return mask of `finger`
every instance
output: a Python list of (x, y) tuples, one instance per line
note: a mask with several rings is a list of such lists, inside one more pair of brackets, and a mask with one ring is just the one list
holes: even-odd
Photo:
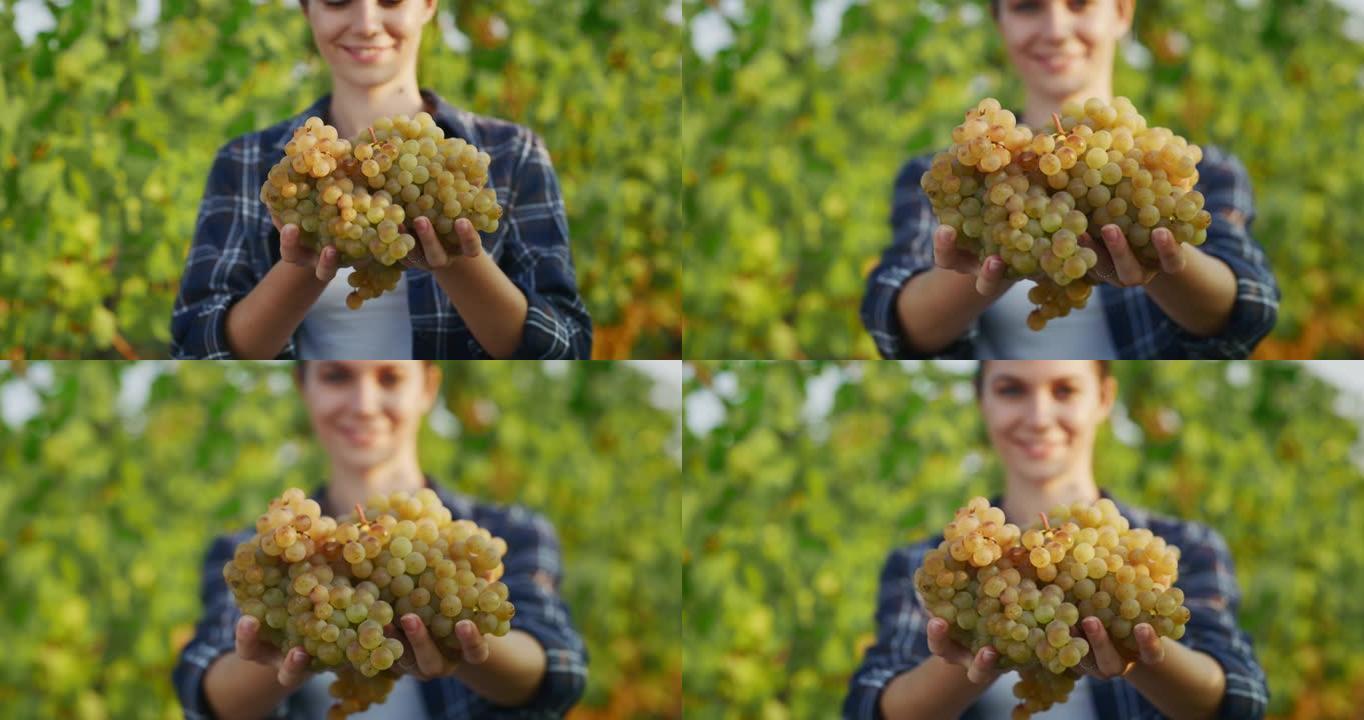
[(1117, 278), (1113, 266), (1111, 256), (1103, 243), (1097, 242), (1087, 233), (1079, 235), (1079, 244), (1084, 247), (1088, 247), (1096, 253), (1097, 259), (1095, 266), (1089, 271), (1089, 276), (1100, 283), (1107, 284), (1115, 283)]
[(445, 661), (418, 615), (410, 613), (401, 618), (403, 630), (411, 645), (418, 669), (423, 673), (432, 677), (444, 674), (445, 666)]
[(1101, 227), (1101, 234), (1111, 257), (1118, 279), (1123, 285), (1132, 286), (1141, 284), (1144, 277), (1143, 269), (1130, 247), (1120, 228), (1115, 225), (1110, 224)]
[(939, 225), (934, 231), (933, 236), (935, 263), (944, 269), (959, 270), (958, 265), (954, 261), (957, 249), (955, 245), (956, 230), (950, 226), (946, 225)]
[(430, 220), (425, 217), (419, 217), (414, 220), (414, 224), (427, 264), (433, 267), (444, 267), (448, 264), (449, 258), (444, 248), (436, 234)]
[(280, 227), (280, 242), (281, 258), (287, 262), (297, 264), (303, 261), (302, 249), (299, 243), (299, 235), (297, 226), (290, 224)]
[(328, 246), (323, 249), (321, 253), (315, 268), (315, 274), (318, 280), (325, 282), (330, 282), (336, 274), (339, 263), (339, 254), (336, 248)]
[(287, 689), (292, 689), (302, 684), (309, 677), (308, 667), (310, 659), (306, 651), (301, 648), (294, 648), (280, 665), (277, 679), (280, 685)]
[(472, 664), (481, 664), (487, 661), (490, 654), (490, 647), (484, 636), (479, 630), (475, 623), (469, 620), (462, 620), (456, 624), (455, 630), (462, 646), (463, 659)]
[(998, 652), (992, 647), (986, 646), (979, 651), (968, 668), (967, 676), (970, 681), (977, 684), (985, 684), (994, 680), (997, 675), (995, 665), (998, 658)]
[(1082, 623), (1083, 629), (1090, 645), (1091, 651), (1098, 674), (1104, 677), (1112, 677), (1122, 674), (1125, 664), (1114, 647), (1100, 620), (1095, 617), (1087, 617)]
[(1156, 634), (1153, 627), (1147, 623), (1140, 623), (1133, 629), (1137, 639), (1140, 658), (1143, 663), (1149, 665), (1154, 665), (1163, 661), (1165, 652), (1161, 640)]
[(948, 625), (946, 621), (940, 618), (935, 618), (929, 621), (927, 630), (929, 647), (934, 654), (953, 664), (966, 665), (970, 659), (969, 653), (957, 643), (949, 638), (948, 631)]
[(992, 255), (985, 259), (977, 276), (976, 289), (980, 295), (989, 297), (998, 293), (1002, 287), (1004, 272), (1004, 261), (1000, 257)]
[(459, 239), (462, 256), (473, 258), (482, 253), (482, 244), (480, 236), (472, 224), (468, 219), (461, 218), (455, 222), (455, 229)]
[(272, 211), (270, 215), (273, 224), (277, 231), (282, 234), (282, 226), (279, 220)]
[(1157, 228), (1152, 234), (1152, 240), (1158, 254), (1162, 270), (1167, 273), (1176, 273), (1182, 271), (1186, 264), (1186, 258), (1183, 251), (1183, 246), (1176, 242), (1171, 231), (1166, 228)]
[(268, 661), (268, 653), (262, 643), (258, 641), (259, 621), (253, 616), (245, 615), (238, 619), (235, 629), (235, 650), (238, 656), (245, 660), (257, 662), (263, 662)]

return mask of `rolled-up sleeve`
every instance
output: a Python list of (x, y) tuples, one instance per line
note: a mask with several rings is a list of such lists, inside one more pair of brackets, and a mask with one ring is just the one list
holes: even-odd
[(587, 676), (587, 653), (582, 639), (573, 626), (568, 607), (558, 592), (562, 571), (560, 545), (552, 525), (541, 516), (513, 506), (508, 511), (508, 523), (498, 534), (506, 541), (509, 549), (504, 559), (505, 572), (502, 580), (509, 589), (509, 598), (517, 610), (510, 625), (533, 636), (545, 650), (547, 663), (545, 675), (536, 693), (523, 709), (563, 713), (577, 703), (585, 691)]
[(578, 291), (569, 242), (569, 230), (559, 184), (548, 153), (539, 137), (527, 131), (528, 135), (510, 192), (506, 234), (501, 241), (505, 244), (499, 263), (510, 280), (527, 298), (528, 308), (520, 344), (512, 356), (517, 359), (586, 359), (591, 357), (592, 329), (591, 320)]
[(1200, 178), (1199, 188), (1205, 195), (1205, 207), (1213, 216), (1202, 251), (1225, 262), (1236, 277), (1236, 296), (1226, 327), (1216, 336), (1200, 337), (1181, 330), (1177, 330), (1177, 339), (1187, 358), (1244, 358), (1249, 356), (1261, 339), (1272, 330), (1277, 320), (1280, 290), (1263, 248), (1251, 235), (1250, 229), (1256, 214), (1251, 183), (1244, 165), (1236, 158), (1212, 146), (1206, 150), (1205, 161), (1199, 166)]
[[(861, 307), (861, 319), (881, 355), (887, 359), (924, 357), (911, 352), (907, 343), (897, 309), (897, 302), (901, 290), (912, 277), (933, 267), (935, 262), (932, 235), (937, 222), (930, 203), (920, 184), (921, 177), (931, 164), (931, 156), (921, 156), (911, 160), (902, 168), (895, 181), (891, 217), (892, 241), (868, 277), (866, 290)], [(933, 355), (941, 357), (970, 357), (973, 353), (971, 338), (975, 332), (973, 327), (967, 334)]]
[(1222, 666), (1226, 678), (1225, 693), (1217, 716), (1226, 720), (1254, 720), (1265, 717), (1268, 703), (1268, 690), (1266, 677), (1255, 655), (1251, 639), (1238, 625), (1236, 619), (1240, 598), (1232, 557), (1224, 539), (1216, 532), (1202, 525), (1191, 524), (1185, 547), (1190, 549), (1181, 555), (1178, 585), (1185, 593), (1185, 604), (1191, 613), (1182, 643), (1191, 648), (1210, 655)]
[(926, 545), (916, 545), (895, 550), (888, 556), (881, 574), (876, 613), (877, 640), (866, 652), (862, 662), (851, 678), (849, 692), (842, 707), (845, 720), (879, 720), (883, 717), (879, 707), (881, 696), (886, 686), (897, 676), (913, 669), (930, 657), (926, 629), (929, 615), (919, 602), (913, 584), (913, 572), (920, 565)]
[(259, 141), (247, 137), (230, 143), (218, 152), (210, 172), (196, 222), (194, 240), (189, 253), (171, 318), (171, 356), (182, 359), (233, 359), (226, 333), (226, 317), (231, 306), (248, 294), (263, 278), (252, 255), (261, 241), (259, 230), (265, 211), (258, 195), (260, 186), (249, 179), (245, 170), (246, 155), (259, 152)]

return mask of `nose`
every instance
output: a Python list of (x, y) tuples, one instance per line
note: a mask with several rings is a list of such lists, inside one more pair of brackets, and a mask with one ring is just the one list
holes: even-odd
[(1029, 398), (1024, 407), (1024, 421), (1027, 427), (1035, 429), (1041, 429), (1050, 426), (1053, 420), (1055, 406), (1047, 392), (1035, 392), (1030, 394)]
[(1071, 34), (1073, 17), (1065, 2), (1047, 2), (1044, 8), (1041, 35), (1043, 39), (1055, 42), (1063, 40)]
[(354, 384), (350, 399), (351, 408), (354, 413), (361, 415), (368, 415), (378, 413), (380, 405), (379, 399), (380, 393), (377, 381), (368, 375), (364, 375)]
[(352, 20), (352, 29), (359, 36), (370, 37), (378, 34), (381, 28), (380, 9), (378, 5), (378, 0), (357, 0), (354, 4), (355, 10)]

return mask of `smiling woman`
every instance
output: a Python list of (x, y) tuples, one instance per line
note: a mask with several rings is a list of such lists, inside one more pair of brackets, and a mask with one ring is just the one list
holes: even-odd
[[(956, 246), (955, 229), (938, 223), (919, 181), (931, 164), (932, 154), (911, 159), (897, 176), (891, 220), (893, 240), (868, 278), (861, 319), (885, 357), (1072, 358), (1076, 359), (1246, 357), (1274, 326), (1280, 292), (1261, 245), (1249, 234), (1255, 210), (1247, 171), (1235, 157), (1209, 146), (1197, 166), (1199, 180), (1195, 188), (1203, 194), (1212, 222), (1203, 245), (1178, 244), (1167, 229), (1151, 231), (1149, 241), (1160, 255), (1160, 271), (1145, 270), (1133, 249), (1148, 239), (1129, 239), (1117, 221), (1100, 226), (1097, 238), (1083, 233), (1079, 242), (1099, 258), (1089, 278), (1099, 289), (1097, 300), (1035, 332), (1026, 328), (1031, 281), (1005, 278), (1006, 262), (996, 253), (983, 258)], [(1065, 104), (1097, 98), (1112, 104), (1116, 46), (1131, 30), (1136, 0), (992, 0), (990, 9), (1007, 55), (1023, 86), (1025, 101), (1019, 121), (1035, 129), (1049, 126)]]
[[(437, 0), (300, 0), (315, 43), (331, 74), (332, 92), (296, 116), (267, 129), (232, 140), (219, 151), (209, 177), (172, 320), (172, 355), (189, 358), (586, 358), (591, 354), (591, 322), (578, 292), (560, 188), (543, 142), (527, 128), (453, 107), (418, 84), (417, 59), (423, 28), (436, 15)], [(428, 113), (446, 137), (461, 138), (489, 155), (488, 180), (504, 213), (498, 228), (482, 238), (467, 219), (454, 221), (450, 236), (439, 238), (430, 214), (409, 213), (405, 228), (418, 239), (417, 249), (400, 261), (405, 267), (394, 290), (353, 311), (346, 306), (352, 268), (342, 266), (335, 247), (313, 248), (300, 240), (300, 227), (272, 215), (257, 194), (296, 129), (317, 115), (345, 138), (358, 136), (382, 118)], [(436, 192), (434, 177), (423, 191)]]

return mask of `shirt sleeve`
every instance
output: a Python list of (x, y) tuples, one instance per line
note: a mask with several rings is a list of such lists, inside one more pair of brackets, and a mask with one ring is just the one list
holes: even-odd
[(236, 156), (242, 153), (240, 142), (233, 142), (220, 150), (211, 169), (195, 226), (195, 237), (189, 253), (171, 318), (171, 356), (178, 359), (233, 359), (226, 337), (226, 317), (231, 306), (245, 297), (262, 279), (252, 268), (250, 235), (261, 219), (265, 208), (257, 196), (248, 193), (242, 163)]
[[(219, 657), (235, 649), (235, 625), (241, 614), (222, 575), (222, 568), (232, 557), (236, 544), (231, 537), (218, 537), (211, 546), (204, 561), (200, 595), (203, 610), (192, 639), (182, 650), (172, 674), (173, 684), (187, 720), (211, 720), (214, 716), (203, 691), (203, 681), (208, 669)], [(278, 718), (285, 717), (287, 705), (281, 702), (271, 717)]]
[(508, 277), (527, 297), (528, 307), (521, 343), (512, 355), (516, 359), (588, 359), (591, 355), (592, 331), (591, 320), (579, 294), (569, 243), (568, 223), (558, 181), (543, 142), (532, 132), (510, 190), (508, 214), (504, 219), (508, 226), (502, 242), (506, 243), (499, 264)]
[(1244, 358), (1249, 356), (1261, 339), (1271, 331), (1277, 320), (1280, 290), (1262, 247), (1250, 234), (1250, 227), (1256, 215), (1251, 183), (1244, 165), (1237, 159), (1215, 148), (1209, 148), (1204, 162), (1199, 167), (1200, 177), (1199, 188), (1205, 195), (1205, 209), (1211, 213), (1212, 219), (1202, 251), (1225, 262), (1236, 276), (1236, 297), (1225, 329), (1219, 335), (1203, 338), (1177, 328), (1177, 337), (1186, 357), (1194, 359), (1211, 358)]
[(862, 662), (851, 678), (849, 693), (844, 703), (843, 714), (845, 720), (881, 720), (880, 698), (886, 686), (897, 676), (913, 669), (930, 657), (926, 628), (929, 616), (918, 600), (913, 583), (913, 572), (921, 562), (922, 550), (915, 546), (896, 550), (889, 555), (882, 571), (876, 612), (877, 640), (866, 652)]
[(500, 579), (509, 588), (509, 598), (516, 610), (510, 626), (533, 636), (545, 650), (547, 662), (545, 676), (536, 693), (523, 709), (563, 713), (577, 703), (585, 691), (587, 675), (587, 653), (583, 641), (572, 623), (568, 608), (558, 591), (562, 573), (560, 545), (552, 525), (540, 515), (514, 507), (508, 510), (510, 522), (501, 535), (508, 545), (508, 551), (504, 559), (504, 576)]
[(1182, 643), (1191, 648), (1210, 655), (1222, 666), (1226, 679), (1226, 690), (1217, 716), (1224, 719), (1254, 720), (1265, 717), (1268, 703), (1267, 679), (1257, 659), (1249, 636), (1239, 628), (1236, 618), (1240, 600), (1231, 553), (1221, 535), (1203, 525), (1191, 525), (1188, 550), (1181, 555), (1177, 586), (1185, 592), (1185, 605), (1191, 612)]
[[(869, 276), (861, 310), (863, 324), (871, 335), (880, 354), (887, 359), (924, 357), (911, 352), (906, 341), (897, 309), (897, 300), (901, 290), (910, 278), (933, 267), (935, 263), (932, 234), (937, 222), (930, 203), (920, 184), (921, 178), (932, 162), (929, 156), (911, 159), (902, 169), (895, 182), (891, 217), (892, 241)], [(970, 338), (975, 334), (973, 330), (934, 355), (942, 357), (970, 358), (973, 352)]]

